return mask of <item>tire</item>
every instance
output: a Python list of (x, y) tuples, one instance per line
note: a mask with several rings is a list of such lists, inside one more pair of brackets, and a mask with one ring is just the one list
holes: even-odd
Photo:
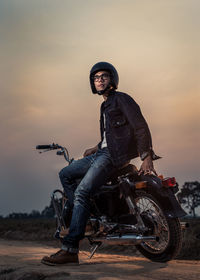
[(182, 232), (180, 223), (178, 218), (172, 218), (170, 219), (166, 217), (162, 210), (162, 206), (159, 203), (153, 196), (149, 194), (144, 191), (136, 191), (136, 196), (135, 201), (139, 209), (140, 213), (143, 219), (145, 225), (150, 229), (148, 235), (155, 235), (159, 237), (159, 241), (147, 241), (143, 242), (139, 245), (136, 245), (136, 247), (140, 252), (144, 256), (152, 261), (157, 262), (166, 262), (171, 260), (175, 258), (179, 252), (182, 246)]

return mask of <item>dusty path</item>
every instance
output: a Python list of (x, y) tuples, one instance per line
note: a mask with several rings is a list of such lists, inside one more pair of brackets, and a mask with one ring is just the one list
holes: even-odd
[(44, 255), (48, 255), (55, 252), (56, 249), (33, 242), (10, 241), (0, 240), (0, 280), (40, 280), (44, 279), (69, 280), (73, 279), (76, 280), (97, 280), (133, 279), (140, 280), (148, 279), (157, 280), (166, 280), (170, 279), (177, 280), (200, 280), (200, 261), (184, 261), (176, 260), (172, 261), (167, 264), (157, 263), (153, 263), (144, 258), (102, 254), (96, 254), (90, 261), (87, 257), (84, 251), (80, 253), (80, 266), (68, 266), (52, 267), (41, 264), (40, 260)]

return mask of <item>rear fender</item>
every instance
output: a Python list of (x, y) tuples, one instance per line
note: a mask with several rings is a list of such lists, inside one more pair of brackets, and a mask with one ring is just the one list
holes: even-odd
[[(163, 187), (161, 179), (153, 175), (141, 175), (141, 179), (147, 182), (147, 186), (146, 191), (149, 193), (154, 197), (155, 197), (160, 204), (165, 215), (169, 218), (179, 218), (184, 216), (188, 214), (183, 210), (176, 197), (174, 194), (173, 188), (169, 187), (170, 188)], [(178, 183), (176, 187), (177, 189), (178, 185)]]

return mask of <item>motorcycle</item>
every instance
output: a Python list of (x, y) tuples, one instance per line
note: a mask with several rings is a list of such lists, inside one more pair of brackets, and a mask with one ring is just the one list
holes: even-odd
[[(139, 175), (136, 166), (129, 164), (119, 170), (109, 178), (108, 182), (99, 189), (91, 198), (91, 214), (88, 220), (84, 238), (87, 238), (92, 248), (90, 259), (102, 243), (136, 246), (142, 255), (154, 262), (166, 262), (171, 260), (177, 256), (182, 246), (182, 230), (188, 225), (180, 222), (179, 218), (185, 216), (186, 212), (182, 209), (175, 195), (178, 191), (178, 184), (174, 177), (167, 177), (151, 175)], [(67, 199), (66, 194), (61, 189), (55, 189), (52, 194), (51, 197), (55, 212), (58, 227), (56, 233), (56, 237), (61, 239), (67, 234), (70, 221), (67, 221), (65, 215), (65, 206)], [(68, 150), (64, 147), (54, 143), (50, 145), (38, 145), (35, 149), (44, 150), (39, 153), (48, 151), (57, 150), (57, 155), (63, 155), (69, 165), (74, 160), (69, 158)]]

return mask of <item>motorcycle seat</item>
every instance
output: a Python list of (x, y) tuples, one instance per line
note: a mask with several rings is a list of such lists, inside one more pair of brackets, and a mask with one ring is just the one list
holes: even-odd
[(109, 181), (113, 182), (114, 181), (118, 182), (118, 177), (129, 174), (133, 175), (134, 177), (138, 177), (138, 171), (136, 166), (132, 164), (127, 164), (129, 165), (124, 166), (121, 168), (119, 168), (112, 173), (111, 174), (109, 180)]
[(116, 170), (112, 173), (111, 174), (106, 184), (101, 186), (99, 190), (100, 191), (113, 191), (117, 189), (118, 187), (118, 182), (119, 184), (118, 177), (120, 176), (127, 175), (125, 174), (130, 174), (136, 177), (137, 175), (138, 177), (138, 171), (135, 165), (129, 164), (124, 167)]

